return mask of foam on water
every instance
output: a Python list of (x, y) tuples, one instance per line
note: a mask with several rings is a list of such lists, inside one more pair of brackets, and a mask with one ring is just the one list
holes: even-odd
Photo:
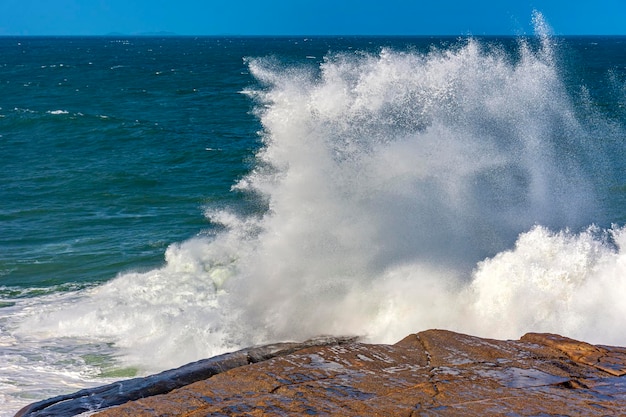
[(478, 264), (466, 297), (472, 302), (469, 307), (475, 322), (471, 326), (482, 334), (511, 338), (529, 331), (554, 332), (597, 343), (624, 345), (626, 341), (624, 334), (625, 327), (622, 322), (626, 309), (622, 300), (626, 292), (626, 228), (615, 228), (608, 231), (601, 231), (594, 227), (577, 234), (565, 231), (553, 232), (538, 226), (520, 236), (513, 249), (503, 252)]
[(542, 33), (538, 45), (521, 41), (515, 54), (469, 39), (453, 47), (424, 54), (383, 50), (378, 54), (329, 55), (319, 68), (288, 67), (269, 59), (251, 59), (248, 66), (261, 85), (247, 92), (256, 103), (264, 140), (254, 170), (235, 186), (233, 192), (249, 193), (267, 208), (257, 215), (244, 215), (226, 210), (207, 209), (207, 217), (224, 228), (210, 237), (200, 237), (168, 247), (163, 268), (141, 273), (126, 273), (105, 284), (66, 295), (16, 305), (9, 331), (15, 345), (35, 340), (40, 347), (53, 343), (110, 344), (120, 367), (138, 367), (141, 372), (156, 371), (246, 345), (326, 334), (357, 334), (372, 342), (395, 342), (407, 334), (434, 327), (463, 331), (483, 336), (517, 338), (527, 331), (550, 331), (596, 343), (626, 344), (623, 298), (626, 294), (626, 229), (616, 226), (606, 231), (591, 224), (605, 221), (594, 178), (609, 174), (597, 136), (622, 134), (596, 115), (582, 114), (563, 82), (551, 38)]

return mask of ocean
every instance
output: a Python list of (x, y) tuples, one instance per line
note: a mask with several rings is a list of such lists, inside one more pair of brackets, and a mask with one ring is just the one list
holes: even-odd
[(30, 402), (123, 378), (144, 375), (253, 344), (302, 339), (322, 334), (357, 335), (370, 342), (394, 343), (408, 334), (432, 328), (444, 328), (485, 337), (517, 339), (526, 332), (553, 332), (594, 343), (626, 345), (626, 37), (551, 37), (539, 23), (536, 36), (505, 37), (0, 37), (0, 416), (10, 416)]

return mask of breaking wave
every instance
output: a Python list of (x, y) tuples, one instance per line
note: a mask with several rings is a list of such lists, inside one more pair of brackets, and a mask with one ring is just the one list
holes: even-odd
[(248, 65), (259, 85), (248, 91), (262, 124), (262, 147), (257, 154), (255, 168), (234, 186), (233, 192), (249, 195), (260, 207), (254, 215), (209, 208), (206, 214), (220, 231), (168, 247), (164, 267), (143, 273), (126, 273), (103, 285), (71, 294), (32, 313), (21, 324), (21, 333), (33, 337), (76, 337), (110, 341), (116, 345), (121, 361), (149, 370), (163, 369), (242, 346), (285, 339), (301, 339), (320, 334), (355, 334), (375, 342), (394, 342), (412, 332), (437, 327), (494, 337), (517, 338), (527, 331), (552, 331), (593, 342), (626, 344), (625, 310), (626, 230), (618, 225), (611, 227), (602, 203), (600, 180), (611, 173), (598, 138), (622, 134), (608, 121), (588, 110), (564, 81), (554, 41), (545, 31), (538, 15), (539, 38), (520, 39), (515, 50), (472, 39), (459, 41), (452, 47), (425, 52), (383, 49), (378, 53), (329, 54), (320, 66), (288, 66), (272, 58), (249, 59)]

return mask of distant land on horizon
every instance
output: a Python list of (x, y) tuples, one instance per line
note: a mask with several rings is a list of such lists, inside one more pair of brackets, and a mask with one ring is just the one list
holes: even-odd
[(110, 32), (102, 36), (182, 36), (174, 32), (164, 31), (158, 31), (156, 32), (147, 32), (131, 33), (131, 34), (119, 32)]

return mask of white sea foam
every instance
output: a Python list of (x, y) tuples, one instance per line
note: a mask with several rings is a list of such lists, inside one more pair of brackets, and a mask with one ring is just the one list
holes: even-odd
[(472, 303), (470, 307), (475, 316), (472, 327), (483, 334), (499, 337), (515, 337), (528, 331), (555, 332), (596, 343), (625, 345), (626, 341), (624, 334), (626, 327), (622, 322), (626, 309), (622, 301), (626, 293), (626, 228), (615, 228), (604, 234), (594, 227), (575, 235), (566, 231), (552, 232), (542, 227), (537, 227), (521, 235), (513, 249), (501, 253), (480, 263), (474, 273), (468, 296)]
[[(263, 86), (247, 92), (255, 101), (263, 128), (263, 144), (254, 170), (233, 187), (238, 192), (250, 192), (267, 203), (267, 212), (249, 217), (223, 210), (207, 209), (207, 217), (224, 229), (211, 238), (198, 238), (168, 247), (165, 266), (149, 272), (124, 274), (103, 285), (79, 293), (70, 298), (23, 310), (14, 338), (43, 341), (71, 337), (114, 343), (120, 362), (152, 372), (250, 344), (328, 334), (356, 334), (374, 342), (394, 342), (412, 332), (437, 327), (494, 337), (517, 338), (527, 331), (551, 331), (597, 343), (626, 344), (623, 298), (626, 294), (626, 229), (616, 226), (607, 231), (591, 225), (603, 216), (595, 195), (593, 175), (603, 175), (602, 154), (589, 144), (605, 122), (596, 119), (592, 126), (584, 121), (563, 83), (549, 37), (545, 36), (537, 47), (520, 41), (517, 58), (469, 39), (450, 49), (420, 54), (383, 49), (379, 54), (328, 55), (320, 68), (285, 68), (272, 60), (252, 59), (248, 67)], [(583, 159), (595, 172), (580, 168)]]

